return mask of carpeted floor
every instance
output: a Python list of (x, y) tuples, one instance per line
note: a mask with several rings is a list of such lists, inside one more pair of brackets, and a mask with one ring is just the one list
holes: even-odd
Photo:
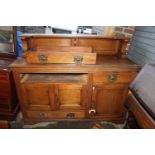
[(11, 129), (120, 129), (124, 127), (124, 124), (120, 124), (120, 125), (114, 123), (103, 121), (59, 121), (43, 122), (32, 125), (24, 125), (23, 120), (22, 114), (23, 113), (19, 112), (15, 121), (9, 122), (9, 125)]
[(80, 121), (80, 122), (75, 121), (69, 122), (71, 121), (67, 122), (66, 121), (50, 122), (45, 122), (39, 123), (32, 125), (24, 125), (22, 121), (12, 121), (14, 122), (10, 122), (10, 128), (13, 129), (119, 129), (123, 127), (123, 125), (120, 125), (108, 122), (102, 121), (82, 121), (84, 122)]

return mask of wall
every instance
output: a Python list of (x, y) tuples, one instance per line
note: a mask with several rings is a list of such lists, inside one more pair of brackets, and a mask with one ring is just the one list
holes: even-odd
[(98, 34), (106, 36), (112, 36), (121, 37), (121, 38), (123, 37), (132, 38), (133, 32), (134, 34), (135, 27), (133, 26), (93, 26), (93, 30), (94, 34), (96, 32)]
[(92, 28), (92, 32), (100, 35), (104, 35), (106, 27), (107, 26), (93, 26)]
[(0, 26), (0, 53), (11, 53), (15, 50), (12, 49), (14, 48), (13, 45), (13, 30), (11, 26)]
[(18, 30), (23, 32), (24, 33), (45, 33), (45, 27), (43, 26), (18, 26), (17, 29)]
[[(126, 37), (131, 38), (133, 33), (134, 33), (134, 27), (132, 26), (92, 26), (93, 33), (99, 34), (100, 35), (111, 36), (122, 37)], [(45, 26), (18, 26), (17, 29), (25, 33), (45, 33)], [(63, 26), (62, 27), (63, 29)]]
[(135, 62), (136, 63), (142, 65), (140, 66), (144, 66), (147, 63), (151, 64), (155, 64), (155, 27), (147, 26), (140, 26), (142, 27), (137, 27), (135, 28), (135, 32), (131, 42), (131, 46), (129, 47), (128, 58)]
[(132, 38), (133, 34), (134, 34), (135, 28), (134, 26), (117, 26), (113, 27), (113, 35), (119, 37), (123, 37)]

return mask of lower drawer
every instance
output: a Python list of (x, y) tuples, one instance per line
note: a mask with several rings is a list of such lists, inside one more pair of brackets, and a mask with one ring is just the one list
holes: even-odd
[(49, 120), (49, 118), (54, 119), (72, 119), (85, 118), (85, 114), (84, 110), (79, 110), (81, 111), (26, 111), (27, 117), (32, 118), (40, 119), (44, 119), (48, 118)]

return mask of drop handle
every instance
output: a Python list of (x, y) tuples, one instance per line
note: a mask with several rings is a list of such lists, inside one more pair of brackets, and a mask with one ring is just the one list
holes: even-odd
[(67, 113), (66, 117), (69, 118), (74, 118), (75, 116), (75, 114), (73, 113)]
[(45, 117), (45, 113), (41, 112), (40, 112), (37, 114), (39, 118), (44, 118)]

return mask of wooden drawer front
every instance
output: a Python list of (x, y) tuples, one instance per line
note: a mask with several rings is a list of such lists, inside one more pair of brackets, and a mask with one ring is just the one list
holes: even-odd
[(94, 73), (93, 76), (93, 83), (129, 83), (133, 80), (136, 75), (136, 73), (126, 72), (101, 72), (99, 73)]
[(10, 95), (10, 91), (8, 83), (7, 83), (3, 82), (5, 83), (0, 83), (0, 97), (8, 97)]
[(96, 62), (96, 53), (83, 53), (69, 52), (69, 53), (67, 52), (63, 52), (63, 55), (62, 52), (40, 52), (34, 51), (36, 52), (29, 52), (25, 57), (27, 62), (30, 63), (42, 63), (40, 64), (45, 63), (45, 64), (48, 63), (72, 63), (89, 64), (95, 64)]
[(0, 72), (0, 83), (5, 82), (7, 82), (9, 80), (8, 73), (2, 72)]
[(27, 116), (27, 117), (31, 118), (40, 119), (51, 119), (49, 118), (56, 119), (69, 119), (84, 118), (85, 116), (84, 110), (83, 112), (82, 110), (80, 111), (81, 110), (77, 111), (70, 110), (68, 111), (52, 111), (54, 112), (50, 111), (28, 111), (26, 112)]

